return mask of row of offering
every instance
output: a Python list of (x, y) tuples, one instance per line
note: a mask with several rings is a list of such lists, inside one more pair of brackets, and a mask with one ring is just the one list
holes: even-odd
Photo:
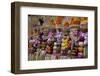
[[(58, 25), (56, 25), (52, 27), (52, 25), (50, 28), (50, 25), (45, 25), (39, 26), (35, 24), (35, 28), (34, 25), (33, 26), (31, 34), (29, 37), (28, 42), (28, 53), (29, 57), (28, 55), (29, 60), (46, 60), (63, 59), (70, 59), (83, 58), (87, 58), (88, 54), (88, 35), (87, 24), (83, 25), (79, 25), (78, 21), (77, 20), (75, 24), (73, 23), (75, 25), (71, 25), (66, 27), (62, 27), (63, 25), (56, 26)], [(41, 21), (45, 22), (42, 20), (41, 20)], [(85, 25), (85, 29), (84, 27)]]

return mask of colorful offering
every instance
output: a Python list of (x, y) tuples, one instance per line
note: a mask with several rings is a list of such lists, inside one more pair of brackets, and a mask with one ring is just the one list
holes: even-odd
[(66, 59), (72, 59), (87, 58), (88, 56), (88, 18), (86, 17), (80, 17), (64, 16), (55, 16), (33, 15), (29, 15), (28, 18), (28, 60), (49, 60)]

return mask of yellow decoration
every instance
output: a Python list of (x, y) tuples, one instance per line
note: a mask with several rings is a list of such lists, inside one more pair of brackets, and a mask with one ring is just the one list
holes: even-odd
[(68, 46), (68, 39), (62, 39), (62, 44), (61, 45), (62, 49), (66, 49)]

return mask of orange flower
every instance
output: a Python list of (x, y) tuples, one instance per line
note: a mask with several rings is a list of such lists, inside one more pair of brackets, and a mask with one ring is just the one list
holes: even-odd
[(78, 17), (73, 17), (71, 21), (71, 25), (79, 25), (81, 21), (82, 20)]
[(55, 22), (56, 26), (57, 25), (61, 24), (64, 17), (62, 16), (57, 16)]
[(65, 21), (64, 26), (68, 26), (67, 27), (70, 25), (68, 24), (70, 23), (66, 22)]

